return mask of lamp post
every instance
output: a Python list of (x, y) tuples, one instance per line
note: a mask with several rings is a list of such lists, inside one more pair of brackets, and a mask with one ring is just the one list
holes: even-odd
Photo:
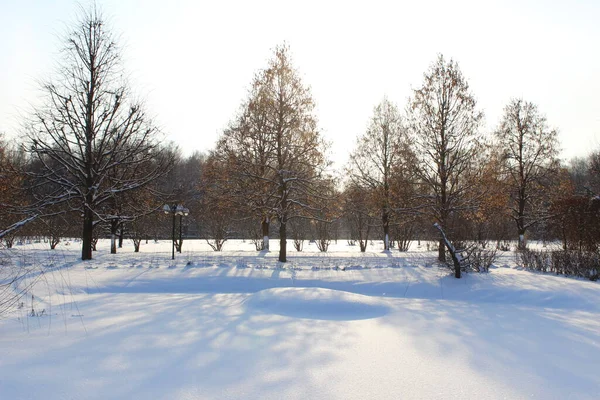
[(172, 214), (172, 261), (175, 257), (175, 234), (176, 216), (180, 216), (180, 239), (181, 237), (181, 225), (182, 217), (189, 215), (189, 209), (186, 208), (179, 204), (174, 204), (170, 205), (166, 203), (163, 207), (163, 211), (167, 214)]

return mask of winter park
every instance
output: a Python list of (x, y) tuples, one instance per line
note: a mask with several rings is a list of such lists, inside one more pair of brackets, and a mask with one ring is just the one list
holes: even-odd
[[(589, 51), (600, 38), (599, 5), (590, 3), (562, 4), (532, 0), (483, 5), (475, 1), (373, 2), (360, 6), (307, 2), (301, 7), (264, 1), (215, 4), (64, 0), (53, 2), (0, 4), (1, 52), (9, 62), (0, 66), (0, 275), (0, 399), (600, 399), (600, 121), (597, 117), (600, 55)], [(506, 31), (507, 20), (525, 22), (522, 29)], [(526, 38), (537, 45), (514, 48)], [(415, 37), (399, 47), (397, 38)]]

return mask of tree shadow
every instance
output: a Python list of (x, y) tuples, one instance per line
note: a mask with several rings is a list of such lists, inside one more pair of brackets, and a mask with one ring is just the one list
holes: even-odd
[[(547, 308), (461, 301), (433, 300), (404, 301), (400, 312), (392, 317), (378, 320), (383, 324), (399, 327), (401, 334), (412, 342), (411, 347), (426, 358), (454, 360), (459, 364), (465, 359), (470, 371), (477, 375), (496, 382), (502, 386), (508, 386), (517, 393), (538, 398), (591, 398), (599, 394), (600, 380), (593, 367), (600, 355), (600, 322), (598, 313), (569, 309)], [(448, 370), (449, 376), (437, 376), (441, 380), (470, 380), (477, 376), (463, 376)]]
[[(287, 393), (313, 393), (320, 384), (310, 372), (316, 367), (323, 368), (321, 379), (339, 379), (336, 370), (326, 368), (336, 361), (336, 353), (350, 342), (353, 334), (350, 328), (340, 328), (339, 321), (310, 321), (256, 312), (243, 307), (243, 295), (111, 295), (97, 295), (79, 304), (85, 310), (87, 335), (75, 327), (70, 327), (70, 332), (54, 331), (27, 338), (29, 351), (10, 355), (9, 361), (2, 366), (3, 380), (12, 384), (0, 389), (3, 398), (40, 398), (49, 393), (61, 393), (67, 397), (95, 399), (106, 398), (120, 399), (181, 398), (190, 395), (195, 398), (220, 399), (226, 394), (234, 398), (285, 398)], [(317, 388), (319, 392), (328, 393), (326, 386)]]

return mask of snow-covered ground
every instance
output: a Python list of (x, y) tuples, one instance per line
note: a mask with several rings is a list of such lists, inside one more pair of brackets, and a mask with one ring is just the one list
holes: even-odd
[(0, 322), (0, 399), (481, 399), (600, 399), (600, 285), (594, 282), (528, 272), (517, 269), (513, 252), (502, 253), (489, 274), (468, 274), (460, 281), (435, 265), (435, 252), (414, 246), (409, 253), (385, 252), (373, 247), (365, 255), (341, 241), (324, 254), (308, 244), (304, 253), (289, 252), (289, 264), (277, 264), (277, 243), (273, 239), (270, 253), (257, 253), (250, 242), (227, 242), (223, 253), (214, 253), (201, 241), (184, 241), (184, 252), (171, 261), (170, 242), (142, 244), (142, 252), (136, 254), (128, 241), (117, 255), (108, 254), (108, 242), (101, 242), (93, 261), (79, 262), (80, 243), (61, 244), (54, 252), (39, 244), (17, 246), (11, 252), (14, 264), (35, 267), (28, 281), (38, 283), (21, 308)]

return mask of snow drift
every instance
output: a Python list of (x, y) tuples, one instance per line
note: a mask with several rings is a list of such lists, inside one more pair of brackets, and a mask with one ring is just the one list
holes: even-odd
[(389, 308), (381, 302), (371, 297), (342, 291), (320, 288), (273, 288), (254, 293), (245, 302), (247, 309), (297, 318), (328, 320), (355, 320), (375, 318), (384, 316), (389, 312)]

